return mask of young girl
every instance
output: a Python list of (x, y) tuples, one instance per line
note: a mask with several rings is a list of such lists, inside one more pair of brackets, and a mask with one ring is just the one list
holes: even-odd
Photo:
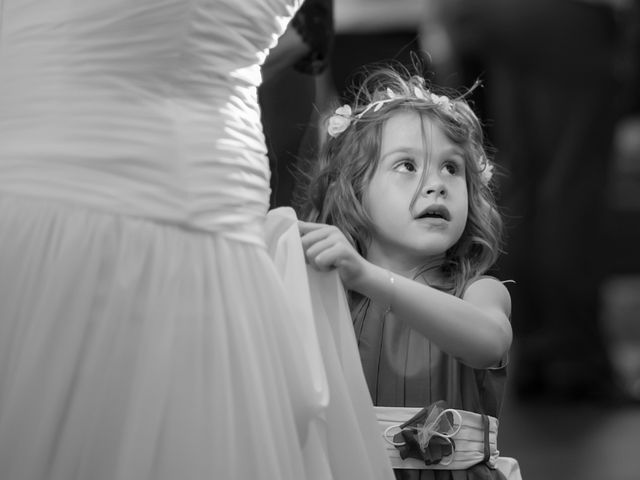
[[(374, 405), (393, 407), (425, 407), (440, 401), (459, 412), (448, 418), (477, 420), (480, 434), (479, 460), (473, 466), (450, 454), (423, 470), (396, 469), (397, 479), (504, 478), (496, 468), (495, 432), (504, 392), (506, 357), (512, 340), (509, 293), (501, 282), (485, 274), (498, 257), (501, 225), (491, 188), (492, 165), (487, 159), (480, 122), (464, 99), (432, 94), (421, 77), (406, 78), (391, 70), (380, 70), (367, 77), (356, 95), (355, 105), (339, 107), (329, 121), (327, 139), (309, 189), (306, 217), (313, 222), (299, 222), (302, 241), (308, 262), (318, 270), (336, 269), (350, 294), (352, 316), (363, 367)], [(389, 440), (399, 447), (405, 442), (397, 436)], [(444, 444), (455, 448), (455, 441), (444, 440)], [(490, 432), (493, 451), (488, 449)]]

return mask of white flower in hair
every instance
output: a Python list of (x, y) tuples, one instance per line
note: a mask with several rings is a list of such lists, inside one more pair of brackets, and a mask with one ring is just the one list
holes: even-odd
[(345, 131), (353, 120), (351, 107), (348, 105), (343, 105), (335, 110), (335, 113), (329, 118), (329, 122), (327, 130), (328, 134), (332, 137), (335, 138), (341, 133)]
[(486, 185), (488, 185), (492, 179), (494, 167), (486, 158), (482, 157), (479, 162), (482, 169), (481, 172), (481, 176), (482, 182)]
[(450, 100), (447, 96), (435, 94), (429, 91), (425, 92), (421, 89), (415, 85), (414, 90), (414, 95), (418, 98), (423, 100), (427, 100), (440, 107), (451, 109), (452, 105)]
[(439, 106), (445, 107), (449, 107), (450, 105), (449, 101), (450, 102), (448, 97), (444, 96), (442, 96), (431, 93), (431, 98), (432, 102)]

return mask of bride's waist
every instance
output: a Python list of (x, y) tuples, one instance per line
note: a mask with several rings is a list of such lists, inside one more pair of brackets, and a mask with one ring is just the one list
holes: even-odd
[[(241, 228), (262, 218), (268, 207), (269, 173), (266, 151), (254, 89), (228, 88), (207, 99), (166, 97), (133, 91), (130, 83), (115, 89), (101, 88), (89, 82), (70, 85), (55, 83), (32, 89), (19, 87), (16, 79), (4, 83), (13, 89), (0, 91), (0, 191), (67, 201), (114, 212), (167, 221), (209, 231), (226, 231)], [(24, 96), (31, 90), (31, 97)]]
[(253, 170), (222, 163), (205, 166), (201, 165), (193, 171), (179, 168), (164, 169), (150, 163), (114, 158), (110, 161), (82, 161), (70, 159), (63, 161), (52, 155), (45, 159), (36, 157), (31, 158), (5, 157), (0, 151), (0, 194), (6, 193), (61, 202), (112, 213), (174, 224), (189, 229), (223, 233), (251, 243), (263, 243), (262, 222), (268, 207), (269, 186), (268, 177), (258, 168)]

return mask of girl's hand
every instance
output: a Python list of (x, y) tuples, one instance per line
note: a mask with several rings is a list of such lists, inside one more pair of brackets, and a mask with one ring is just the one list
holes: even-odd
[(298, 226), (300, 231), (303, 249), (308, 263), (320, 271), (337, 270), (344, 285), (349, 289), (353, 289), (360, 281), (365, 273), (368, 262), (361, 256), (349, 242), (345, 236), (337, 227), (323, 224), (299, 221)]

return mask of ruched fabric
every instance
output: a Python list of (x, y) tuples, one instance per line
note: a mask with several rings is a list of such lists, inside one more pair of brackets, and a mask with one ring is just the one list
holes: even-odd
[(0, 44), (0, 191), (64, 201), (114, 213), (163, 221), (190, 228), (221, 232), (244, 241), (260, 243), (259, 225), (268, 207), (269, 173), (256, 90), (261, 81), (260, 65), (301, 0), (117, 0), (106, 2), (100, 0), (68, 1), (2, 0)]

